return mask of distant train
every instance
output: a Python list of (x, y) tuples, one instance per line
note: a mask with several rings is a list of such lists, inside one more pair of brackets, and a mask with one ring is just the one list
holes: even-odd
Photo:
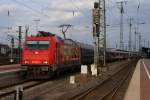
[[(120, 60), (124, 60), (129, 58), (129, 52), (127, 51), (115, 49), (107, 49), (107, 55), (106, 56), (107, 62), (110, 62)], [(139, 58), (138, 52), (131, 52), (130, 57), (131, 59), (135, 58)]]
[[(31, 36), (27, 37), (22, 50), (22, 58), (21, 65), (22, 63), (22, 68), (25, 69), (25, 76), (28, 78), (34, 79), (43, 78), (47, 78), (65, 69), (71, 69), (78, 68), (82, 65), (90, 65), (94, 63), (94, 48), (93, 46), (77, 42), (74, 41), (70, 39), (63, 39), (51, 33), (42, 31), (38, 31), (40, 32), (35, 36)], [(107, 51), (108, 55), (107, 56), (107, 61), (114, 61), (118, 59), (126, 59), (128, 58), (128, 54), (127, 52), (119, 51)]]

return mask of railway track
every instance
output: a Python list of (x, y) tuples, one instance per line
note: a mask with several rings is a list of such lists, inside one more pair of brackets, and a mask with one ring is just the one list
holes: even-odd
[[(49, 93), (49, 91), (57, 92), (57, 93), (61, 95), (61, 91), (60, 93), (53, 90), (63, 91), (65, 92), (66, 84), (68, 78), (65, 78), (69, 75), (64, 75), (66, 76), (61, 76), (61, 79), (60, 77), (50, 81), (31, 81), (15, 85), (7, 88), (1, 89), (0, 90), (0, 100), (2, 97), (2, 100), (10, 100), (14, 97), (15, 89), (16, 86), (20, 85), (24, 87), (24, 98), (26, 98), (26, 100), (31, 100), (32, 97), (32, 100), (37, 100), (37, 98), (41, 98), (43, 94)], [(114, 97), (117, 93), (114, 92), (117, 91), (119, 88), (119, 86), (117, 90), (117, 85), (118, 87), (120, 82), (120, 84), (122, 83), (118, 80), (116, 79), (123, 79), (123, 75), (121, 78), (121, 74), (125, 75), (126, 74), (128, 73), (130, 68), (127, 66), (131, 66), (128, 63), (126, 65), (125, 63), (123, 67), (119, 69), (119, 72), (116, 71), (117, 73), (113, 75), (109, 79), (98, 86), (94, 87), (91, 88), (83, 93), (76, 96), (72, 98), (69, 99), (72, 100), (91, 100), (98, 100), (103, 99), (108, 100), (110, 99), (104, 99), (113, 96)], [(57, 97), (57, 95), (51, 95), (49, 97), (53, 98), (54, 97), (55, 99), (55, 96)], [(102, 93), (100, 96), (96, 96), (92, 94), (99, 94)], [(92, 99), (92, 95), (93, 96), (97, 97), (97, 99)], [(101, 92), (97, 91), (97, 89), (104, 90)], [(113, 87), (108, 87), (108, 86), (112, 86)], [(63, 88), (65, 88), (64, 89), (60, 89)], [(111, 95), (114, 94), (114, 96)], [(78, 73), (73, 73), (76, 74)], [(48, 89), (46, 88), (49, 87)], [(41, 100), (43, 99), (38, 99)], [(120, 72), (120, 76), (119, 74)], [(43, 100), (45, 100), (44, 98)], [(116, 84), (117, 83), (119, 84)], [(66, 92), (67, 93), (67, 90)], [(58, 96), (59, 98), (59, 95)]]
[(0, 99), (5, 98), (10, 96), (10, 97), (14, 96), (15, 92), (16, 92), (15, 88), (18, 86), (22, 86), (23, 88), (23, 90), (27, 90), (28, 89), (36, 86), (44, 83), (48, 81), (26, 81), (24, 82), (23, 82), (19, 84), (7, 87), (0, 90)]
[[(0, 100), (10, 100), (14, 98), (16, 92), (15, 88), (17, 87), (15, 86), (21, 86), (23, 87), (24, 95), (23, 93), (23, 98), (27, 99), (28, 100), (28, 98), (33, 98), (42, 94), (45, 89), (46, 91), (47, 87), (52, 88), (52, 90), (60, 86), (62, 86), (62, 83), (66, 81), (66, 77), (68, 77), (73, 74), (77, 74), (80, 72), (70, 72), (67, 74), (65, 74), (58, 77), (53, 78), (55, 79), (46, 80), (42, 81), (43, 80), (35, 81), (27, 81), (23, 82), (13, 85), (6, 87), (0, 88)], [(54, 87), (51, 87), (52, 86)]]
[(114, 100), (112, 99), (117, 100), (113, 98), (118, 95), (117, 94), (117, 93), (119, 89), (132, 73), (135, 67), (135, 63), (133, 63), (125, 65), (125, 67), (111, 77), (109, 78), (101, 84), (100, 84), (97, 86), (91, 88), (87, 90), (80, 94), (74, 96), (70, 98), (68, 99), (70, 100)]
[[(126, 74), (118, 84), (119, 85), (115, 87), (113, 91), (109, 91), (111, 92), (109, 93), (103, 97), (103, 100), (119, 100), (123, 99), (124, 96), (127, 88), (131, 79), (134, 72), (135, 67), (133, 67), (130, 69), (129, 70), (127, 73), (127, 76)], [(134, 63), (133, 66), (135, 66)]]

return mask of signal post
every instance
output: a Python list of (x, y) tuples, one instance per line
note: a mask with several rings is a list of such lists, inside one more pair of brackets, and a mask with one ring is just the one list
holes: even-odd
[(106, 25), (105, 21), (106, 23), (105, 8), (105, 0), (99, 0), (99, 2), (95, 2), (94, 4), (93, 15), (93, 35), (95, 47), (94, 50), (95, 50), (94, 53), (94, 66), (90, 66), (92, 67), (91, 70), (94, 69), (96, 70), (94, 71), (93, 72), (97, 71), (95, 72), (98, 72), (94, 74), (101, 74), (102, 71), (107, 70), (106, 65)]

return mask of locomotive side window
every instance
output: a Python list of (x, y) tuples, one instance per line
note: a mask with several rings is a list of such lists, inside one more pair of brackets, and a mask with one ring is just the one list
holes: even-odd
[(50, 42), (48, 41), (27, 41), (26, 44), (27, 49), (48, 49)]

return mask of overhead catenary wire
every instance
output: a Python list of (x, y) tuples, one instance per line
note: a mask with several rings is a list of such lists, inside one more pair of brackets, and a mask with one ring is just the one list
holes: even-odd
[[(42, 14), (43, 15), (42, 11), (39, 10), (34, 8), (34, 7), (29, 6), (29, 4), (27, 4), (18, 0), (12, 0), (15, 1), (20, 2), (30, 7), (29, 9), (30, 9), (35, 12), (41, 15)], [(86, 12), (84, 11), (82, 12), (82, 10), (79, 5), (77, 5), (74, 1), (73, 3), (78, 6), (76, 7), (77, 11), (80, 11), (81, 13), (84, 13), (82, 14), (87, 17), (84, 19), (88, 18)], [(113, 13), (114, 9), (113, 11), (109, 6), (108, 10), (110, 13), (110, 14), (114, 16), (113, 18), (117, 19), (115, 16), (114, 11)], [(141, 16), (145, 16), (143, 15), (146, 14), (147, 16), (144, 17), (147, 18), (148, 16), (148, 13), (143, 12), (141, 13), (145, 13), (141, 15)], [(111, 0), (108, 0), (108, 2), (113, 3), (115, 3)], [(32, 2), (35, 2), (38, 6), (38, 2), (37, 4), (35, 0)], [(136, 0), (140, 2), (142, 0)], [(40, 4), (39, 4), (39, 6), (43, 6)], [(28, 8), (25, 6), (24, 6), (24, 7)], [(34, 11), (35, 9), (37, 11)], [(90, 17), (89, 20), (91, 20)], [(70, 0), (73, 1), (75, 0)], [(34, 10), (32, 10), (33, 8)], [(24, 1), (25, 1), (26, 0), (24, 0)], [(28, 1), (29, 1), (30, 0), (28, 0)], [(32, 1), (33, 0), (31, 0), (31, 1)], [(18, 4), (19, 4), (19, 3), (18, 2)], [(40, 8), (41, 8), (42, 7), (40, 7)], [(44, 15), (45, 17), (45, 14)], [(88, 16), (89, 16), (89, 15), (88, 14)]]
[(71, 0), (72, 5), (77, 9), (77, 11), (83, 12), (81, 13), (87, 18), (91, 20), (89, 16), (90, 15), (86, 15), (88, 14), (86, 13), (79, 8), (74, 2), (75, 1)]
[(50, 16), (41, 12), (41, 11), (35, 9), (19, 1), (15, 0), (10, 0), (12, 1), (27, 8), (39, 14), (39, 15), (43, 15), (43, 16), (51, 18), (50, 17)]
[[(75, 16), (75, 13), (78, 12), (82, 13), (82, 15), (86, 18), (82, 19), (84, 20), (78, 19), (78, 24), (81, 24), (81, 21), (83, 25), (83, 21), (86, 20), (85, 23), (90, 22), (92, 22), (92, 14), (90, 17), (90, 13), (88, 16), (88, 13), (87, 13), (81, 9), (80, 8), (73, 0), (70, 1), (72, 2), (70, 2), (75, 8), (75, 10), (73, 10), (73, 16)], [(80, 31), (84, 31), (86, 30), (82, 30)], [(90, 8), (89, 12), (91, 10)], [(80, 2), (80, 1), (79, 0), (79, 2)]]
[[(92, 20), (89, 16), (88, 14), (81, 10), (80, 9), (76, 4), (75, 5), (73, 1), (71, 2), (73, 6), (78, 10), (76, 11), (83, 13), (84, 16), (87, 16), (85, 17), (89, 19), (85, 19), (89, 21), (90, 20), (91, 21)], [(38, 13), (44, 14), (45, 15), (45, 14), (39, 11), (40, 10), (34, 10), (36, 9), (32, 8), (25, 4), (16, 0), (14, 0), (15, 2), (20, 4), (32, 10), (37, 12)], [(62, 12), (63, 11), (64, 12), (68, 12), (69, 11), (70, 13), (71, 10), (67, 10), (59, 9), (53, 9), (55, 12), (55, 10), (58, 11), (60, 10)], [(36, 2), (31, 0), (31, 2), (32, 2), (38, 5)], [(72, 12), (73, 14), (73, 12), (76, 13), (74, 11), (76, 10), (72, 10)], [(39, 6), (44, 6), (40, 4)], [(49, 17), (48, 15), (45, 16)], [(80, 22), (80, 21), (79, 20), (79, 22)]]
[(110, 7), (106, 7), (108, 8), (105, 10), (109, 11), (112, 16), (114, 16), (114, 17), (117, 22), (118, 19), (113, 12), (111, 8), (110, 10)]
[[(111, 16), (111, 19), (112, 17), (115, 19), (115, 23), (117, 23), (118, 25), (119, 21), (115, 14), (114, 14), (114, 8), (116, 8), (116, 10), (118, 10), (116, 5), (115, 5), (115, 2), (113, 2), (112, 0), (107, 0), (106, 4), (107, 3), (106, 11), (108, 15), (108, 12), (109, 12), (109, 14), (111, 14), (112, 16)], [(109, 11), (107, 12), (107, 11)], [(118, 26), (118, 27), (120, 27)], [(113, 6), (113, 7), (112, 7)], [(116, 27), (117, 27), (117, 26)]]

